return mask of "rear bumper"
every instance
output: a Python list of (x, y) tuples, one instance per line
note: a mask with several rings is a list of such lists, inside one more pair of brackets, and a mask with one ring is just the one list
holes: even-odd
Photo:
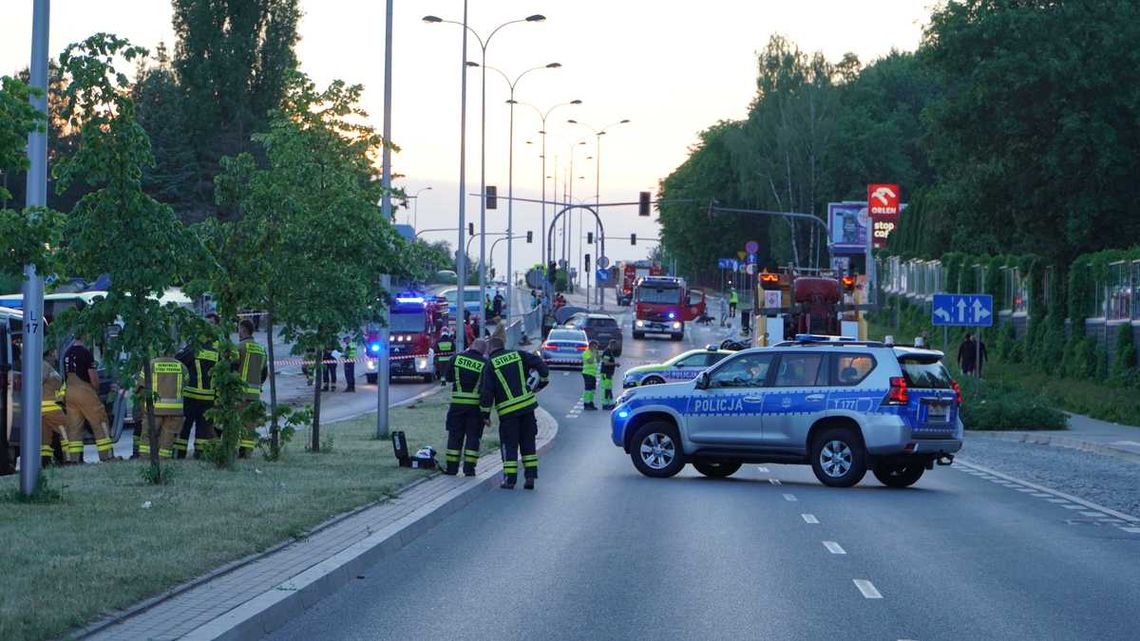
[(875, 456), (906, 455), (926, 455), (949, 454), (958, 452), (962, 446), (963, 427), (960, 421), (955, 421), (955, 426), (950, 435), (936, 438), (927, 437), (920, 432), (913, 432), (910, 426), (898, 415), (877, 414), (868, 416), (863, 431), (864, 442), (869, 453)]

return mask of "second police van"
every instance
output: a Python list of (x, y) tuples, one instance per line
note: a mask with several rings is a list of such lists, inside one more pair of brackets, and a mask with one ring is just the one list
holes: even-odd
[(961, 392), (942, 363), (941, 351), (864, 341), (839, 341), (817, 336), (800, 336), (794, 341), (767, 348), (751, 348), (736, 353), (697, 375), (693, 381), (634, 388), (623, 393), (611, 415), (612, 441), (629, 454), (636, 469), (650, 477), (670, 477), (689, 464), (708, 477), (728, 477), (746, 463), (810, 464), (820, 483), (841, 488), (857, 484), (869, 469), (883, 484), (897, 488), (911, 485), (936, 464), (950, 464), (962, 446), (963, 426), (959, 418)]

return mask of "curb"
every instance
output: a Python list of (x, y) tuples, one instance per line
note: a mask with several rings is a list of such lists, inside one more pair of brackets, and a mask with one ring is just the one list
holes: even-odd
[[(501, 469), (501, 463), (478, 474), (478, 482), (452, 491), (428, 503), (406, 516), (284, 582), (181, 637), (189, 641), (236, 641), (259, 639), (282, 627), (298, 614), (316, 605), (320, 600), (337, 592), (368, 567), (396, 552), (495, 486), (499, 480)], [(552, 428), (549, 437), (538, 445), (537, 452), (544, 453), (552, 446), (557, 435), (558, 424), (549, 412), (539, 407), (538, 420)]]
[(1021, 432), (1014, 433), (997, 431), (984, 431), (968, 430), (965, 435), (970, 438), (976, 437), (1011, 442), (1051, 446), (1112, 456), (1140, 463), (1140, 454), (1103, 444), (1093, 443), (1072, 437), (1056, 435), (1046, 432), (1037, 433)]
[[(118, 611), (90, 625), (69, 633), (63, 638), (80, 640), (90, 637), (179, 595), (273, 554), (295, 542), (300, 538), (312, 536), (337, 524), (365, 510), (390, 500), (390, 496), (357, 507), (351, 510), (334, 516), (305, 531), (302, 536), (281, 541), (264, 550), (232, 561), (161, 593)], [(437, 393), (445, 388), (438, 386), (392, 404), (393, 408), (412, 404)], [(373, 413), (375, 408), (321, 423), (324, 425), (333, 424), (350, 420)], [(431, 479), (432, 475), (414, 481), (399, 489), (401, 494)]]

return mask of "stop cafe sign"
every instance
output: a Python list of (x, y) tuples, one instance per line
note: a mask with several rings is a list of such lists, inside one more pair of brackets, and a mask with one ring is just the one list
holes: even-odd
[(885, 247), (889, 236), (898, 224), (900, 209), (900, 187), (896, 184), (868, 184), (867, 194), (868, 212), (872, 222), (873, 248), (880, 248)]

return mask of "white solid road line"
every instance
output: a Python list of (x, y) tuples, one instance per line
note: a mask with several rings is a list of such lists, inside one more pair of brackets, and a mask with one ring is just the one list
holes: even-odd
[(801, 516), (805, 522), (805, 523), (810, 524), (819, 524), (819, 520), (814, 515), (810, 514), (801, 514)]
[(822, 541), (823, 544), (831, 554), (840, 555), (845, 555), (846, 551), (836, 542), (832, 541)]
[(855, 585), (866, 599), (883, 599), (882, 595), (869, 580), (859, 579), (852, 579)]

